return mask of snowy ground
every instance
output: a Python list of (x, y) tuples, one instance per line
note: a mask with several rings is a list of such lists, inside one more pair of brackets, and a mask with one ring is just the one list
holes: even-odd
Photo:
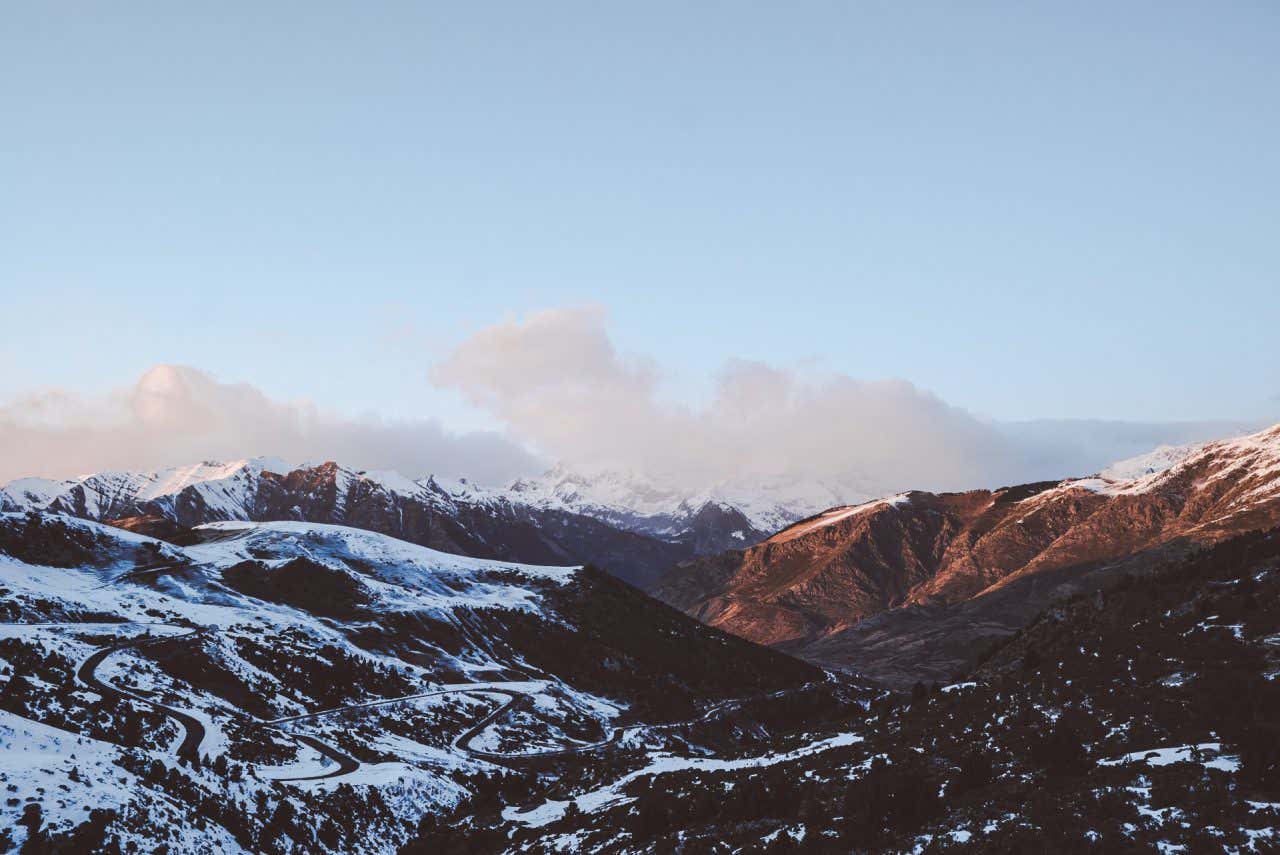
[[(824, 738), (789, 752), (734, 759), (722, 759), (698, 757), (682, 757), (658, 753), (651, 756), (648, 765), (624, 776), (603, 787), (577, 796), (572, 800), (582, 812), (589, 813), (632, 800), (621, 792), (629, 783), (640, 778), (685, 771), (721, 772), (763, 767), (796, 760), (836, 748), (849, 746), (862, 741), (862, 736), (846, 733)], [(547, 801), (542, 805), (523, 812), (515, 808), (507, 808), (503, 814), (504, 819), (535, 827), (545, 825), (562, 817), (570, 802), (566, 801)]]

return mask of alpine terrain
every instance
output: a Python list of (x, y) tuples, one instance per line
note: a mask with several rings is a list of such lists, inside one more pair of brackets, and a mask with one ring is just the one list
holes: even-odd
[[(562, 470), (497, 491), (349, 471), (333, 464), (290, 469), (264, 460), (54, 482), (28, 478), (5, 487), (0, 538), (0, 851), (266, 853), (819, 852), (1271, 852), (1280, 840), (1280, 518), (1280, 427), (1247, 437), (1153, 453), (1087, 478), (957, 494), (911, 493), (817, 512), (756, 543), (751, 514), (713, 499), (680, 501), (629, 478), (571, 476)], [(711, 547), (694, 532), (725, 531), (748, 546), (670, 566), (655, 600), (595, 563), (526, 563), (510, 554), (562, 555), (583, 542), (607, 557), (638, 543), (649, 560)]]

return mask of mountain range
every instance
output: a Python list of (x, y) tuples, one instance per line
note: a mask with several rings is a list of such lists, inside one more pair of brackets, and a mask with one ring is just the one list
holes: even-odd
[(1233, 439), (1160, 449), (1117, 463), (1092, 476), (956, 493), (909, 492), (852, 504), (830, 502), (855, 492), (838, 485), (790, 480), (746, 481), (691, 492), (621, 469), (559, 465), (542, 475), (495, 488), (428, 476), (415, 481), (392, 472), (357, 471), (332, 462), (292, 466), (271, 458), (197, 464), (155, 472), (94, 474), (67, 480), (22, 478), (0, 488), (0, 509), (70, 514), (181, 544), (193, 542), (192, 528), (216, 522), (285, 520), (353, 526), (457, 555), (544, 565), (593, 564), (708, 624), (821, 665), (896, 684), (949, 679), (1054, 602), (1193, 548), (1280, 521), (1280, 427)]
[[(502, 488), (257, 459), (145, 473), (103, 473), (65, 481), (21, 479), (0, 492), (0, 852), (332, 852), (336, 853), (941, 851), (970, 845), (993, 851), (1262, 851), (1280, 835), (1280, 745), (1272, 722), (1280, 676), (1280, 427), (1231, 440), (1159, 450), (1082, 478), (945, 494), (915, 491), (823, 509), (724, 488), (687, 494), (626, 473), (558, 469)], [(626, 580), (659, 580), (650, 597)]]
[(728, 486), (693, 492), (658, 485), (638, 475), (607, 469), (585, 470), (559, 466), (539, 478), (518, 480), (504, 489), (485, 488), (466, 481), (426, 477), (415, 481), (394, 472), (357, 471), (332, 462), (292, 466), (272, 457), (226, 462), (205, 462), (153, 472), (103, 472), (61, 481), (35, 477), (14, 480), (0, 489), (0, 510), (36, 510), (63, 513), (173, 539), (185, 529), (211, 522), (295, 520), (356, 526), (455, 554), (539, 564), (595, 563), (638, 587), (647, 587), (676, 562), (756, 542), (781, 526), (828, 506), (843, 493), (831, 487), (793, 482)]

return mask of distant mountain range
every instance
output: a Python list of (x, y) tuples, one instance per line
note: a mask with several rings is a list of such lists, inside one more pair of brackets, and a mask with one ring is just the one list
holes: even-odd
[(452, 554), (540, 565), (596, 565), (708, 624), (828, 667), (852, 670), (889, 683), (947, 678), (968, 666), (990, 645), (1017, 631), (1047, 606), (1071, 594), (1095, 590), (1116, 574), (1141, 573), (1155, 561), (1250, 530), (1280, 524), (1280, 431), (1280, 427), (1229, 440), (1160, 449), (1113, 465), (1091, 477), (943, 494), (915, 491), (874, 499), (854, 487), (793, 480), (741, 480), (692, 492), (636, 473), (602, 467), (557, 466), (543, 475), (496, 488), (427, 476), (416, 481), (393, 472), (357, 471), (334, 462), (293, 466), (268, 458), (202, 463), (155, 472), (104, 472), (67, 480), (22, 478), (0, 488), (0, 510), (60, 513), (106, 523), (178, 544), (194, 542), (193, 527), (225, 521), (296, 521), (353, 526)]
[(497, 490), (462, 481), (426, 477), (416, 481), (394, 472), (357, 471), (334, 462), (293, 466), (271, 457), (224, 462), (205, 462), (153, 472), (102, 472), (66, 480), (23, 477), (0, 488), (0, 510), (40, 510), (111, 523), (149, 535), (181, 539), (183, 529), (213, 522), (294, 520), (355, 526), (455, 554), (541, 564), (595, 564), (640, 587), (648, 587), (677, 562), (757, 542), (775, 530), (858, 493), (832, 486), (795, 481), (721, 485), (695, 493), (661, 485), (639, 475), (604, 468), (586, 469), (558, 466), (539, 478), (521, 480)]
[(654, 595), (710, 624), (823, 665), (854, 670), (888, 682), (909, 683), (919, 679), (945, 679), (972, 664), (996, 641), (1008, 637), (1049, 605), (1072, 595), (1096, 590), (1108, 580), (1127, 573), (1141, 574), (1156, 562), (1248, 531), (1280, 525), (1280, 430), (1279, 426), (1253, 435), (1200, 445), (1166, 448), (1111, 466), (1095, 477), (948, 494), (913, 492), (857, 505), (834, 508), (790, 526), (753, 546), (698, 559), (675, 568), (654, 591)]

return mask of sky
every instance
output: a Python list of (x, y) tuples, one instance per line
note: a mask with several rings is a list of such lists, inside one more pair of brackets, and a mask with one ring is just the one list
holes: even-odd
[[(200, 452), (320, 455), (333, 447), (377, 463), (511, 473), (540, 458), (608, 455), (631, 463), (686, 469), (727, 444), (739, 450), (711, 475), (764, 458), (801, 456), (795, 427), (823, 417), (834, 431), (804, 465), (814, 469), (843, 442), (863, 448), (838, 468), (887, 467), (891, 480), (918, 479), (919, 460), (953, 464), (953, 479), (1026, 474), (1036, 467), (968, 463), (1016, 458), (987, 428), (1038, 419), (1033, 457), (1046, 467), (1076, 467), (1140, 442), (1198, 436), (1207, 424), (1280, 422), (1280, 50), (1280, 8), (1273, 3), (555, 3), (216, 3), (17, 3), (7, 8), (0, 41), (0, 293), (0, 440), (0, 473), (135, 464)], [(546, 359), (569, 380), (534, 393), (494, 379), (545, 361), (522, 347), (561, 348)], [(1118, 426), (1095, 444), (1073, 457), (1062, 450), (1064, 418)], [(182, 388), (180, 412), (148, 421), (156, 388)], [(494, 339), (518, 344), (504, 364), (477, 362), (477, 348)], [(638, 395), (644, 407), (623, 425), (592, 418)], [(924, 455), (874, 441), (887, 431), (930, 446)], [(189, 426), (212, 406), (223, 429), (205, 438)], [(770, 426), (739, 424), (771, 408), (782, 411)], [(581, 378), (583, 357), (612, 367)]]

